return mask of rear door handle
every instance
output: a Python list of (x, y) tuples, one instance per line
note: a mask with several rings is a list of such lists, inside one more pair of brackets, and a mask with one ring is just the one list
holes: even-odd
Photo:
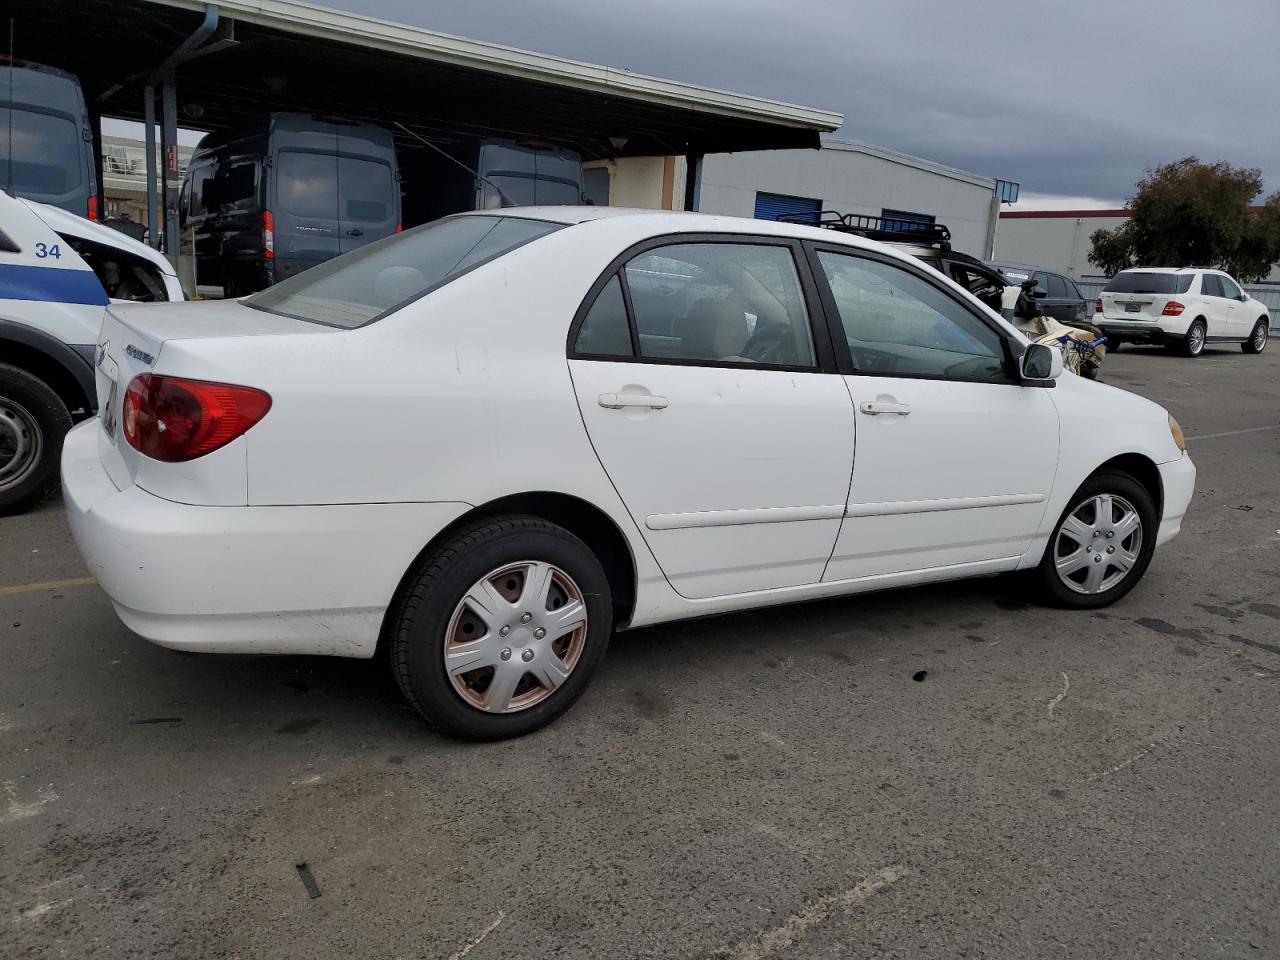
[(874, 416), (882, 414), (904, 416), (909, 415), (911, 411), (909, 404), (899, 402), (881, 401), (868, 401), (860, 404), (859, 410), (864, 414)]
[(356, 228), (347, 231), (347, 235), (351, 237), (359, 237), (363, 235), (363, 230)]
[(667, 407), (670, 401), (665, 397), (648, 394), (605, 393), (598, 396), (599, 405), (607, 409), (621, 409), (625, 407), (639, 407), (651, 409), (663, 409)]

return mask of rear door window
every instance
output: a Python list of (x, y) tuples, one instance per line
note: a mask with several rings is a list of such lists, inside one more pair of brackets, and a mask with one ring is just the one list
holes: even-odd
[(372, 223), (384, 223), (393, 215), (395, 186), (390, 166), (385, 162), (339, 155), (337, 163), (339, 218), (345, 221)]
[(83, 145), (77, 125), (69, 118), (52, 114), (0, 107), (0, 186), (12, 194), (36, 197), (63, 194), (79, 187), (83, 180), (81, 168), (81, 150)]
[(1063, 278), (1057, 275), (1051, 274), (1047, 275), (1048, 282), (1049, 296), (1058, 299), (1063, 299), (1067, 298), (1071, 295)]
[(745, 243), (691, 243), (665, 246), (638, 255), (624, 267), (627, 286), (631, 294), (641, 357), (676, 361), (774, 365), (810, 368), (816, 363), (809, 321), (792, 250), (789, 246)]
[(1202, 280), (1202, 294), (1207, 296), (1220, 297), (1224, 296), (1220, 278), (1215, 274), (1204, 274)]
[(275, 170), (277, 198), (282, 209), (296, 218), (338, 220), (338, 158), (333, 154), (286, 150), (279, 153)]

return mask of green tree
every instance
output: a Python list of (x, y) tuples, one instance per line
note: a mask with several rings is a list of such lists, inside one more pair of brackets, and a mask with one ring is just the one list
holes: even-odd
[(1129, 201), (1130, 219), (1113, 230), (1097, 230), (1091, 236), (1090, 261), (1109, 274), (1133, 266), (1167, 266), (1204, 265), (1226, 270), (1245, 283), (1263, 279), (1280, 258), (1280, 192), (1269, 197), (1260, 211), (1250, 210), (1250, 203), (1262, 192), (1262, 176), (1258, 169), (1233, 167), (1228, 163), (1204, 164), (1194, 156), (1149, 170), (1138, 183), (1136, 195)]

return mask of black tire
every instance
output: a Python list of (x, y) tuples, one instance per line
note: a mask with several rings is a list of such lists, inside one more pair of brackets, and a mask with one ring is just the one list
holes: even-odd
[[(422, 715), (447, 733), (470, 740), (496, 740), (525, 735), (547, 724), (564, 712), (580, 697), (603, 658), (612, 633), (612, 599), (608, 579), (598, 559), (584, 542), (562, 527), (524, 514), (487, 517), (459, 530), (422, 560), (408, 581), (391, 625), (389, 653), (396, 679), (405, 697)], [(466, 593), (490, 572), (521, 561), (542, 561), (553, 565), (569, 576), (580, 590), (587, 614), (586, 637), (576, 663), (562, 684), (533, 705), (512, 713), (489, 713), (468, 701), (454, 686), (445, 667), (444, 652), (452, 616)]]
[(1095, 381), (1100, 380), (1101, 373), (1099, 364), (1093, 363), (1087, 363), (1081, 366), (1081, 376), (1087, 379)]
[[(1035, 584), (1042, 599), (1050, 605), (1076, 609), (1094, 609), (1110, 605), (1125, 596), (1144, 576), (1153, 556), (1159, 524), (1159, 517), (1151, 493), (1130, 474), (1117, 471), (1106, 471), (1092, 475), (1075, 493), (1056, 523), (1040, 563), (1033, 573)], [(1067, 586), (1057, 569), (1059, 536), (1065, 523), (1075, 512), (1100, 494), (1110, 494), (1128, 501), (1141, 519), (1141, 544), (1136, 553), (1136, 561), (1125, 576), (1108, 589), (1094, 593), (1082, 593)]]
[(1260, 318), (1255, 325), (1248, 339), (1241, 345), (1244, 353), (1249, 354), (1261, 354), (1265, 349), (1269, 336), (1269, 326), (1267, 318)]
[(1206, 341), (1207, 327), (1203, 319), (1196, 319), (1189, 328), (1178, 347), (1183, 356), (1195, 358), (1202, 354)]
[(1124, 341), (1117, 339), (1114, 340), (1108, 337), (1105, 347), (1108, 353), (1114, 353), (1119, 351)]
[(59, 395), (43, 381), (26, 371), (12, 365), (0, 363), (0, 516), (23, 512), (57, 486), (63, 440), (72, 423), (70, 413)]

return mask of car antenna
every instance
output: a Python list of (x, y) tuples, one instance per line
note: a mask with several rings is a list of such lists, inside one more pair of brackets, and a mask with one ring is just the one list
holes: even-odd
[(486, 185), (492, 187), (498, 195), (503, 208), (518, 206), (498, 185), (469, 166), (451, 155), (419, 134), (413, 131), (400, 121), (395, 121), (395, 126), (418, 140), (423, 144), (471, 174)]

